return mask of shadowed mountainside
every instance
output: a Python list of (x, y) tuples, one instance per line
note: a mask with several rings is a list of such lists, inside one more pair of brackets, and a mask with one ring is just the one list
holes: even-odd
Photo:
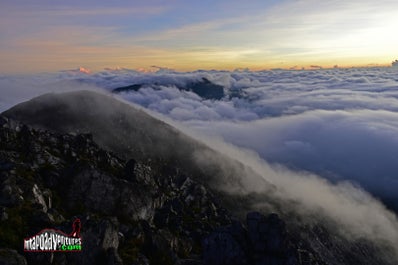
[[(256, 264), (267, 261), (277, 264), (303, 265), (309, 262), (320, 265), (324, 264), (308, 246), (300, 246), (287, 231), (284, 221), (275, 214), (265, 216), (257, 212), (248, 213), (245, 224), (235, 219), (231, 213), (220, 205), (220, 200), (206, 187), (189, 177), (181, 170), (161, 160), (141, 162), (131, 159), (126, 161), (100, 148), (89, 134), (69, 135), (34, 129), (10, 119), (0, 116), (0, 264), (33, 264), (186, 264), (237, 264)], [(82, 251), (78, 253), (52, 253), (22, 252), (22, 239), (32, 236), (44, 228), (55, 228), (66, 233), (71, 232), (71, 223), (77, 217), (81, 222)]]
[[(58, 94), (46, 94), (20, 104), (4, 112), (4, 115), (36, 128), (65, 133), (80, 134), (89, 133), (93, 135), (93, 139), (102, 147), (117, 154), (124, 159), (134, 158), (138, 160), (155, 159), (161, 158), (195, 176), (199, 174), (202, 181), (217, 186), (232, 182), (237, 186), (241, 186), (241, 176), (246, 175), (250, 169), (236, 161), (222, 155), (203, 144), (191, 138), (169, 125), (126, 103), (120, 101), (109, 95), (86, 91)], [(259, 177), (259, 185), (263, 185), (265, 190), (271, 189), (273, 187), (263, 179)], [(203, 154), (214, 159), (205, 159), (205, 161), (196, 158)], [(225, 164), (221, 171), (219, 161)]]

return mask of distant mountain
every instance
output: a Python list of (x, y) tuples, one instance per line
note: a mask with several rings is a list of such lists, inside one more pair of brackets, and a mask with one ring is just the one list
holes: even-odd
[(112, 92), (115, 93), (120, 93), (124, 92), (137, 91), (145, 85), (142, 84), (135, 84), (127, 86), (126, 86), (113, 89)]
[[(53, 264), (289, 264), (293, 265), (316, 264), (340, 265), (344, 264), (361, 265), (396, 264), (392, 251), (389, 246), (381, 245), (368, 239), (355, 240), (342, 236), (332, 222), (320, 214), (309, 219), (301, 214), (299, 208), (293, 213), (289, 205), (296, 202), (276, 199), (274, 186), (256, 175), (250, 168), (216, 151), (141, 111), (110, 96), (92, 92), (83, 91), (60, 94), (47, 94), (18, 105), (5, 112), (0, 120), (0, 172), (1, 176), (0, 199), (1, 220), (0, 233), (0, 261), (22, 260), (21, 254), (28, 258), (29, 264), (50, 264), (51, 255), (24, 254), (20, 248), (20, 240), (46, 227), (55, 227), (64, 231), (70, 228), (73, 217), (79, 217), (82, 221), (82, 234), (86, 239), (88, 251), (77, 255), (58, 254), (53, 256)], [(252, 175), (258, 186), (262, 186), (263, 193), (231, 193), (226, 191), (226, 187), (245, 190), (241, 176)]]
[[(186, 91), (190, 91), (196, 94), (205, 99), (209, 99), (218, 100), (222, 99), (225, 96), (223, 87), (219, 85), (213, 83), (206, 78), (202, 78), (201, 80), (189, 83), (184, 86), (177, 86), (177, 88)], [(155, 88), (159, 87), (159, 84), (156, 83), (152, 84), (134, 84), (127, 86), (116, 88), (111, 91), (114, 93), (119, 93), (133, 91), (137, 91), (142, 88), (149, 86)], [(176, 86), (175, 84), (161, 84), (164, 86)]]

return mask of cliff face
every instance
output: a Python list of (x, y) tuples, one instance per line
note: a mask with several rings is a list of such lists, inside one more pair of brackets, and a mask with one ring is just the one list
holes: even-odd
[[(5, 264), (26, 264), (25, 258), (29, 264), (249, 264), (324, 264), (309, 250), (300, 248), (290, 239), (284, 223), (275, 213), (266, 217), (258, 212), (248, 213), (246, 222), (237, 221), (219, 202), (212, 192), (179, 169), (161, 160), (137, 161), (133, 159), (126, 161), (98, 147), (89, 134), (81, 135), (58, 134), (34, 129), (12, 120), (0, 116), (0, 172), (1, 176), (0, 203), (1, 210), (0, 247), (0, 260)], [(22, 253), (23, 238), (31, 236), (46, 228), (56, 228), (67, 233), (71, 232), (71, 223), (77, 216), (82, 222), (81, 234), (83, 242), (83, 252), (63, 254)]]
[[(240, 188), (242, 179), (241, 174), (250, 175), (251, 171), (237, 161), (225, 157), (201, 143), (197, 142), (168, 125), (138, 110), (111, 97), (91, 92), (75, 92), (73, 93), (44, 95), (6, 111), (0, 119), (0, 223), (0, 265), (3, 259), (9, 264), (23, 264), (24, 258), (31, 264), (175, 264), (348, 264), (363, 265), (396, 264), (390, 248), (375, 244), (367, 239), (349, 240), (335, 231), (336, 227), (327, 225), (331, 221), (320, 215), (308, 220), (301, 213), (286, 210), (289, 202), (279, 202), (272, 195), (275, 187), (264, 180), (255, 183), (262, 186), (262, 194), (230, 194), (221, 190), (222, 186)], [(73, 220), (78, 217), (82, 223), (83, 252), (62, 254), (22, 253), (23, 238), (34, 235), (44, 228), (56, 228), (69, 234)], [(198, 152), (208, 154), (211, 159), (201, 160), (193, 159)], [(256, 201), (268, 206), (257, 209), (261, 212), (251, 212)]]

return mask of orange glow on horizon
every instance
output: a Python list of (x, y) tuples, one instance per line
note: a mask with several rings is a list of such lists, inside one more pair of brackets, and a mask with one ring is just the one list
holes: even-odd
[(79, 72), (87, 74), (91, 74), (91, 70), (83, 67), (79, 67)]

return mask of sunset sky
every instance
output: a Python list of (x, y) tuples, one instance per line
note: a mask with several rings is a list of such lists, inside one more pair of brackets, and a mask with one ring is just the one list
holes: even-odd
[(19, 0), (0, 0), (0, 73), (29, 73), (73, 69), (83, 66), (96, 71), (107, 67), (112, 68), (121, 67), (134, 69), (147, 68), (153, 65), (171, 68), (181, 71), (200, 69), (222, 69), (249, 68), (253, 70), (275, 68), (308, 67), (318, 65), (324, 67), (349, 66), (389, 65), (393, 59), (398, 59), (398, 35), (395, 31), (398, 27), (398, 1), (387, 0), (339, 1), (292, 0), (276, 1), (252, 0), (248, 1), (222, 0), (218, 1), (156, 0), (134, 1), (72, 0), (66, 1), (44, 0), (37, 1)]

